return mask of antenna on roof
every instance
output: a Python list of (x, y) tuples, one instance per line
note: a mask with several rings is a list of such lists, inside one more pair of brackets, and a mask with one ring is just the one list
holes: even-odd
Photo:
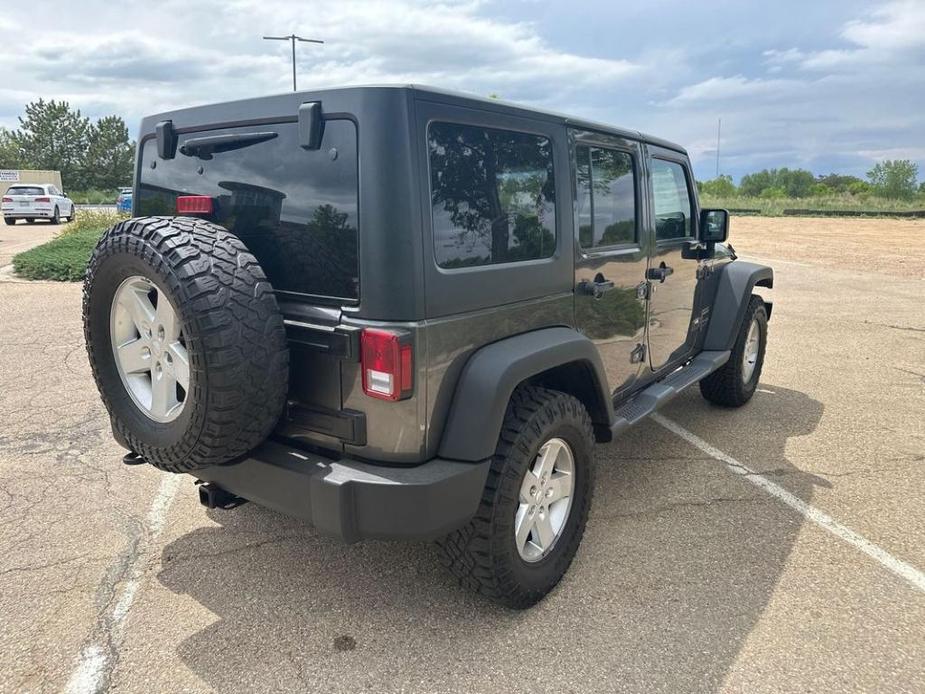
[(292, 34), (288, 36), (263, 36), (263, 40), (271, 40), (290, 41), (292, 48), (292, 69), (293, 91), (297, 91), (296, 78), (296, 54), (295, 47), (296, 41), (323, 44), (323, 40), (305, 38)]

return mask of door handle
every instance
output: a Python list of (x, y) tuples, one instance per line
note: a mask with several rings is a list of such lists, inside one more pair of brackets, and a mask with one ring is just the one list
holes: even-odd
[(649, 280), (658, 281), (663, 284), (667, 277), (673, 274), (674, 270), (663, 262), (662, 262), (659, 267), (646, 269), (646, 278)]
[(603, 279), (600, 275), (593, 281), (583, 280), (578, 284), (578, 289), (581, 294), (592, 296), (597, 299), (600, 299), (604, 293), (614, 288), (614, 282), (612, 281)]

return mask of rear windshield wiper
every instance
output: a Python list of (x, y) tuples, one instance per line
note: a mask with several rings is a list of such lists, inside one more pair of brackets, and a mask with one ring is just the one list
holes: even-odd
[(188, 139), (180, 148), (180, 152), (186, 156), (194, 156), (204, 160), (211, 160), (213, 154), (236, 150), (273, 139), (279, 136), (277, 132), (259, 132), (254, 133), (218, 135)]

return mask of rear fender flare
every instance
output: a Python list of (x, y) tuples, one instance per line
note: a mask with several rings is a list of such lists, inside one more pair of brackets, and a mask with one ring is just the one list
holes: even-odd
[(597, 348), (590, 339), (571, 328), (558, 327), (543, 329), (508, 338), (481, 348), (469, 358), (461, 373), (447, 418), (439, 450), (439, 457), (456, 460), (479, 461), (491, 457), (495, 450), (508, 404), (517, 385), (557, 367), (575, 364), (580, 365), (585, 378), (590, 379), (589, 390), (593, 403), (585, 402), (596, 426), (609, 427), (613, 419), (613, 408), (606, 377)]

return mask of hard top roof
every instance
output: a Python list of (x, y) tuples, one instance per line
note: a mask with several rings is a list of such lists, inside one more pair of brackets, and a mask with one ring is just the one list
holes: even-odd
[(480, 108), (557, 122), (573, 127), (612, 134), (639, 140), (685, 153), (687, 152), (681, 145), (637, 131), (574, 117), (565, 114), (492, 98), (416, 84), (381, 84), (377, 85), (362, 85), (315, 89), (200, 106), (148, 116), (143, 121), (143, 132), (150, 129), (154, 123), (168, 117), (189, 116), (203, 108), (212, 111), (226, 107), (236, 112), (246, 108), (252, 110), (262, 102), (275, 102), (281, 100), (321, 98), (322, 102), (324, 95), (333, 96), (342, 93), (366, 90), (412, 90), (417, 98), (446, 102), (478, 104)]

